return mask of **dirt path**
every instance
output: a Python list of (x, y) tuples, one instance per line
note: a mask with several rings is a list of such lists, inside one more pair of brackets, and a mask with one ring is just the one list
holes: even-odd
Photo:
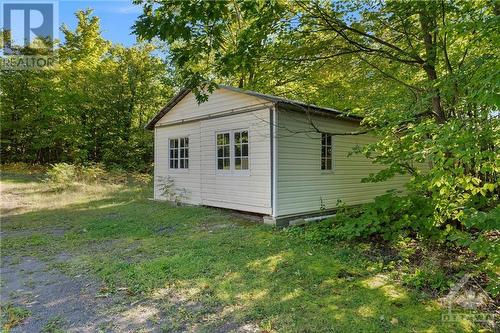
[(1, 292), (2, 304), (10, 304), (27, 309), (31, 315), (21, 324), (13, 328), (11, 332), (34, 332), (62, 330), (66, 332), (95, 332), (99, 331), (110, 332), (162, 332), (162, 322), (169, 319), (159, 317), (160, 312), (154, 305), (141, 302), (119, 294), (101, 295), (97, 283), (84, 276), (69, 277), (54, 269), (49, 268), (47, 264), (31, 257), (24, 257), (19, 261), (12, 258), (3, 258), (1, 267), (2, 287)]
[[(186, 301), (184, 297), (172, 290), (163, 291), (160, 296), (149, 298), (144, 297), (140, 298), (127, 296), (124, 291), (110, 294), (102, 293), (99, 283), (83, 275), (70, 277), (51, 267), (48, 264), (33, 257), (24, 257), (19, 260), (12, 257), (3, 257), (1, 265), (1, 305), (9, 304), (27, 309), (31, 315), (20, 324), (11, 329), (12, 333), (19, 332), (225, 332), (252, 333), (261, 331), (253, 324), (240, 325), (234, 322), (221, 321), (216, 312), (208, 310), (201, 304)], [(182, 313), (186, 320), (179, 321), (178, 313)], [(53, 260), (65, 260), (63, 256)], [(200, 318), (199, 313), (207, 313)]]

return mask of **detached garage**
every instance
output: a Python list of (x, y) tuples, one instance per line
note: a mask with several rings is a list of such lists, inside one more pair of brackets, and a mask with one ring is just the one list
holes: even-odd
[(154, 197), (158, 200), (165, 200), (161, 181), (168, 178), (174, 185), (174, 190), (182, 193), (182, 201), (190, 204), (211, 206), (262, 214), (269, 221), (282, 220), (296, 216), (316, 213), (335, 208), (339, 199), (348, 205), (353, 205), (367, 202), (391, 189), (402, 189), (405, 182), (405, 177), (397, 177), (389, 181), (380, 183), (361, 183), (361, 179), (381, 169), (361, 155), (347, 155), (355, 146), (373, 142), (374, 138), (368, 134), (354, 135), (331, 135), (363, 131), (359, 124), (361, 119), (335, 110), (226, 86), (219, 86), (204, 103), (199, 104), (191, 90), (182, 90), (149, 122), (146, 128), (155, 131), (155, 144)]

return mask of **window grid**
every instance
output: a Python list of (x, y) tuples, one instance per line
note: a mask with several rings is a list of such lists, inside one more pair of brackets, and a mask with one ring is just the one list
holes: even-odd
[(224, 133), (217, 133), (217, 170), (230, 170), (230, 161), (231, 157), (230, 148), (230, 132)]
[(169, 165), (171, 169), (189, 169), (189, 140), (186, 136), (186, 138), (177, 138), (169, 140)]
[(332, 136), (328, 134), (322, 133), (321, 142), (321, 170), (331, 170), (333, 169), (332, 156)]
[(248, 131), (239, 131), (234, 133), (234, 152), (235, 170), (249, 170), (248, 155)]

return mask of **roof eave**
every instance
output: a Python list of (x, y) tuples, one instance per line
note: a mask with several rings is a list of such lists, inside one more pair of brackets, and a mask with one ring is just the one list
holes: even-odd
[(192, 90), (189, 89), (181, 89), (154, 117), (150, 120), (144, 128), (148, 130), (154, 130), (156, 123), (169, 111), (181, 100)]

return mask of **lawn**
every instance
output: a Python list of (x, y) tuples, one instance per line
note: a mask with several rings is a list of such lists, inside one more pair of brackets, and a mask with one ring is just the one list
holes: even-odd
[(208, 332), (256, 330), (271, 332), (434, 332), (475, 330), (465, 322), (453, 324), (442, 322), (441, 315), (445, 310), (438, 301), (405, 288), (389, 274), (378, 261), (366, 255), (367, 244), (356, 246), (343, 244), (317, 245), (284, 231), (245, 220), (229, 212), (201, 207), (173, 207), (168, 204), (149, 200), (151, 186), (127, 185), (76, 185), (63, 189), (53, 189), (37, 175), (2, 173), (2, 257), (18, 263), (29, 258), (36, 258), (72, 277), (83, 274), (100, 283), (99, 292), (103, 298), (119, 294), (132, 300), (126, 304), (147, 300), (156, 308), (157, 325), (160, 331), (185, 331)]

